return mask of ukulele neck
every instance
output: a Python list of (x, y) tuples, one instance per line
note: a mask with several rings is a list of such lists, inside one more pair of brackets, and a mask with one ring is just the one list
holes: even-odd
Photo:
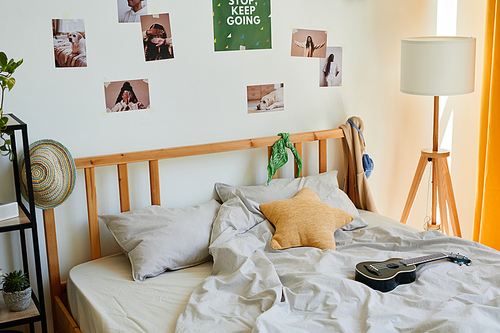
[(435, 261), (448, 258), (448, 255), (447, 255), (443, 253), (435, 253), (435, 254), (423, 256), (421, 257), (412, 258), (404, 260), (401, 260), (400, 263), (406, 266), (423, 264), (424, 263)]

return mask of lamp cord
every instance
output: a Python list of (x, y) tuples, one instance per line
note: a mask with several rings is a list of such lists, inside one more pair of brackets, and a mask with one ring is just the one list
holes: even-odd
[[(431, 209), (432, 204), (431, 200), (432, 190), (432, 184), (434, 180), (432, 178), (432, 170), (431, 168), (429, 171), (428, 183), (427, 198), (426, 212), (426, 216), (424, 217), (424, 221), (423, 228), (426, 232), (428, 229), (428, 224), (432, 222), (432, 219), (430, 211), (432, 208)], [(426, 168), (430, 165), (432, 169), (432, 164), (434, 162), (431, 162), (427, 164)], [(436, 224), (439, 228), (436, 230), (441, 230), (441, 224)]]
[[(426, 232), (428, 229), (428, 223), (432, 220), (429, 211), (430, 211), (429, 206), (430, 208), (430, 194), (432, 185), (431, 174), (432, 174), (429, 170), (428, 177), (427, 197), (426, 206), (426, 216), (424, 217), (424, 221), (423, 228)], [(431, 163), (428, 163), (426, 167), (426, 171), (427, 170), (429, 165), (431, 165)]]

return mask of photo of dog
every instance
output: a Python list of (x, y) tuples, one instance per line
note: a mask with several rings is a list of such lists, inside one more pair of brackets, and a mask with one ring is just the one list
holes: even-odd
[(284, 83), (279, 83), (277, 84), (258, 85), (252, 86), (247, 86), (247, 93), (248, 113), (258, 113), (270, 111), (280, 111), (284, 110)]
[(257, 106), (257, 110), (272, 110), (276, 108), (279, 108), (284, 107), (284, 88), (280, 87), (273, 91), (262, 97), (259, 104)]
[(55, 67), (87, 67), (87, 60), (86, 37), (84, 20), (80, 19), (73, 19), (69, 20), (61, 19), (53, 19), (52, 22), (53, 37), (54, 49)]
[(78, 32), (69, 32), (67, 36), (70, 43), (71, 43), (72, 53), (75, 54), (79, 54), (86, 55), (86, 41), (82, 34)]

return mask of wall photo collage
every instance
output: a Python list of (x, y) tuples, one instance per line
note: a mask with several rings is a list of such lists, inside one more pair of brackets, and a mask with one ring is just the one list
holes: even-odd
[[(213, 13), (214, 52), (257, 50), (272, 49), (271, 26), (271, 0), (212, 0)], [(139, 24), (142, 34), (142, 44), (145, 62), (173, 59), (174, 55), (172, 32), (169, 13), (160, 13), (148, 14), (147, 0), (117, 0), (117, 24)], [(319, 58), (319, 87), (337, 87), (342, 86), (343, 47), (327, 47), (328, 30), (292, 29), (291, 36), (291, 57)], [(87, 67), (87, 36), (85, 30), (85, 23), (83, 19), (71, 19), (66, 14), (64, 19), (52, 19), (55, 68)], [(145, 79), (131, 79), (126, 81), (104, 82), (106, 113), (116, 113), (126, 111), (150, 109), (149, 82)], [(284, 83), (247, 85), (247, 114), (257, 114), (285, 110), (284, 92)]]

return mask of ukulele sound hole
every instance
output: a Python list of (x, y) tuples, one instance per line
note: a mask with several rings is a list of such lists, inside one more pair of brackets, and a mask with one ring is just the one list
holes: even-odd
[(399, 266), (398, 264), (394, 263), (388, 263), (386, 266), (389, 268), (394, 269), (398, 268)]

